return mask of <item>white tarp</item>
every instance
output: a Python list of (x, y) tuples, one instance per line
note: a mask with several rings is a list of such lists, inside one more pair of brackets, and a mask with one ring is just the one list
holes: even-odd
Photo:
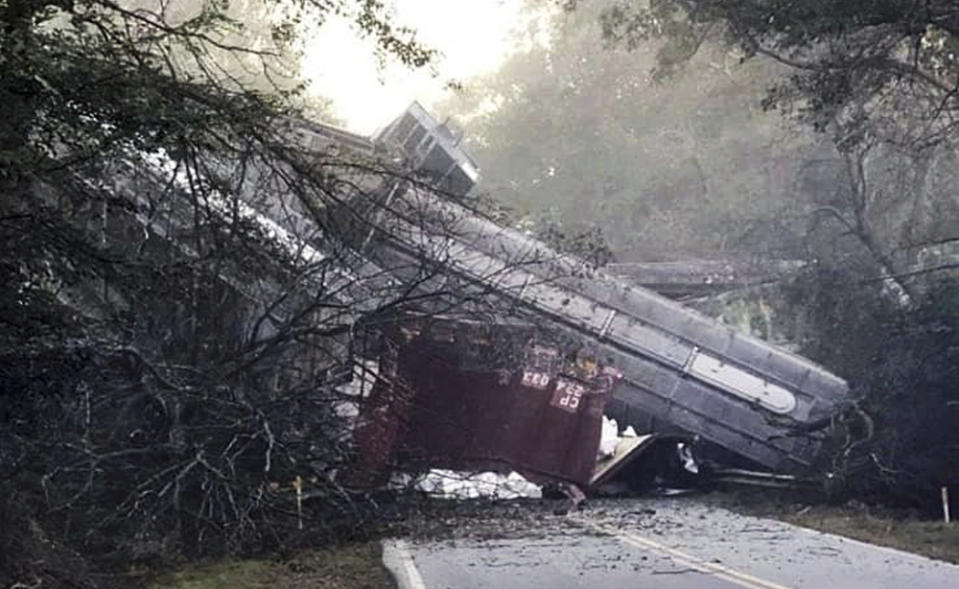
[(493, 499), (542, 498), (541, 487), (527, 480), (515, 471), (505, 475), (493, 472), (470, 473), (441, 469), (434, 469), (412, 480), (408, 475), (394, 476), (392, 487), (407, 487), (412, 485), (416, 490), (424, 492), (434, 497), (456, 500), (486, 498)]

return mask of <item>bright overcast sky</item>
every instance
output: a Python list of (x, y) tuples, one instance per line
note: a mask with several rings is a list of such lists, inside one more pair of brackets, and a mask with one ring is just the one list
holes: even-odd
[(452, 79), (463, 79), (492, 71), (516, 48), (517, 42), (514, 32), (522, 28), (521, 0), (393, 0), (398, 22), (416, 29), (418, 39), (441, 54), (436, 78), (426, 71), (414, 71), (392, 63), (378, 73), (371, 43), (360, 41), (345, 21), (330, 20), (307, 44), (303, 64), (303, 74), (311, 83), (311, 91), (334, 100), (335, 113), (355, 132), (370, 133), (389, 122), (415, 98), (429, 108), (443, 97), (445, 84)]

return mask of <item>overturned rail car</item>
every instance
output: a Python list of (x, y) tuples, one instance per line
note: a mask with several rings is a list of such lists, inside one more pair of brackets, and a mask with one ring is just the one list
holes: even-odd
[(674, 431), (695, 434), (766, 467), (782, 472), (800, 472), (814, 463), (820, 442), (801, 434), (840, 410), (849, 389), (844, 381), (804, 358), (742, 333), (657, 294), (569, 259), (528, 237), (484, 219), (464, 207), (426, 195), (410, 196), (410, 206), (440, 212), (445, 224), (454, 220), (457, 229), (438, 236), (422, 228), (398, 222), (390, 240), (379, 245), (392, 255), (427, 256), (443, 262), (451, 272), (494, 291), (535, 323), (573, 335), (593, 344), (602, 358), (624, 374), (623, 382), (605, 408), (608, 415), (641, 431)]
[[(458, 279), (473, 284), (542, 329), (566, 334), (593, 346), (604, 363), (620, 371), (624, 378), (605, 402), (605, 412), (623, 425), (632, 425), (640, 432), (689, 433), (770, 469), (787, 473), (803, 472), (815, 462), (823, 441), (805, 434), (843, 409), (849, 391), (846, 382), (806, 359), (742, 333), (628, 281), (588, 267), (584, 262), (561, 254), (525, 234), (499, 225), (471, 208), (462, 197), (477, 179), (475, 164), (464, 155), (455, 136), (415, 104), (369, 143), (373, 152), (388, 153), (414, 166), (428, 163), (446, 197), (401, 181), (381, 188), (391, 198), (382, 222), (390, 228), (363, 245), (364, 253), (385, 269), (402, 267), (405, 259), (431, 260)], [(560, 378), (560, 374), (547, 373), (548, 379)]]

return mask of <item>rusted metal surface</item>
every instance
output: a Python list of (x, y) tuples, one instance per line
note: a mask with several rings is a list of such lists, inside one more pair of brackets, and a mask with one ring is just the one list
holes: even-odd
[(355, 433), (362, 467), (382, 471), (389, 462), (403, 470), (446, 468), (461, 470), (515, 470), (537, 481), (561, 481), (587, 485), (594, 472), (605, 401), (620, 376), (613, 370), (601, 367), (585, 353), (568, 354), (556, 346), (537, 339), (531, 327), (435, 322), (426, 327), (401, 328), (393, 358), (385, 363), (389, 377), (381, 380), (361, 412), (362, 420)]

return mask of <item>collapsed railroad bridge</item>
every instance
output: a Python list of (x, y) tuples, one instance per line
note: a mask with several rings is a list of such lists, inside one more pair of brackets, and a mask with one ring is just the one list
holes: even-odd
[[(459, 145), (459, 137), (415, 103), (382, 131), (369, 138), (315, 122), (289, 121), (290, 141), (318, 157), (357, 158), (351, 171), (378, 170), (373, 174), (359, 174), (335, 189), (337, 206), (314, 207), (294, 195), (273, 191), (267, 200), (250, 191), (241, 212), (282, 255), (308, 258), (325, 269), (290, 293), (281, 293), (267, 274), (244, 271), (221, 275), (221, 281), (241, 298), (258, 299), (246, 291), (273, 292), (271, 299), (289, 301), (327, 291), (352, 310), (341, 317), (343, 342), (318, 361), (330, 364), (329, 375), (341, 374), (335, 363), (362, 367), (362, 376), (351, 381), (359, 411), (351, 428), (359, 467), (343, 483), (374, 484), (391, 471), (430, 468), (517, 470), (532, 479), (591, 487), (614, 475), (627, 460), (660, 439), (711, 447), (746, 464), (782, 475), (803, 475), (819, 462), (827, 435), (821, 429), (846, 408), (849, 387), (843, 380), (800, 356), (739, 331), (640, 285), (663, 280), (664, 272), (633, 265), (630, 278), (597, 269), (579, 259), (554, 250), (528, 234), (502, 226), (477, 209), (469, 194), (479, 177), (478, 167)], [(187, 255), (192, 213), (171, 203), (160, 214), (130, 214), (123, 231), (139, 224)], [(131, 202), (176, 201), (150, 197), (164, 182), (142, 162), (119, 169), (117, 184)], [(597, 464), (605, 415), (638, 433)], [(743, 281), (744, 273), (708, 268), (705, 279), (686, 274), (689, 294)], [(322, 232), (325, 219), (353, 227), (333, 257), (327, 252), (334, 240)], [(236, 208), (212, 194), (207, 207), (212, 216), (237, 215)], [(397, 310), (388, 297), (399, 290), (415, 302), (420, 291), (431, 295)], [(284, 323), (284, 304), (268, 309), (278, 324)], [(750, 273), (745, 281), (763, 281)]]
[[(371, 348), (379, 365), (376, 385), (364, 394), (356, 436), (362, 463), (372, 471), (390, 466), (513, 469), (530, 476), (590, 486), (596, 473), (616, 470), (595, 465), (603, 414), (642, 434), (703, 443), (736, 460), (783, 476), (811, 473), (820, 458), (827, 436), (821, 429), (847, 407), (847, 382), (804, 358), (732, 328), (646, 288), (641, 263), (617, 270), (630, 278), (604, 271), (554, 250), (529, 235), (498, 224), (472, 206), (468, 193), (478, 179), (478, 167), (460, 146), (457, 136), (416, 103), (370, 139), (316, 123), (300, 128), (300, 140), (317, 153), (345, 148), (369, 157), (387, 157), (419, 175), (416, 182), (403, 177), (384, 182), (348, 205), (376, 223), (353, 246), (366, 262), (401, 281), (415, 282), (417, 277), (405, 273), (427, 261), (443, 268), (434, 281), (455, 285), (468, 302), (449, 309), (426, 305), (420, 312), (391, 319), (388, 328), (373, 330), (381, 342)], [(716, 271), (716, 264), (705, 263), (704, 279), (686, 269), (679, 296), (701, 295), (727, 284), (760, 283), (798, 269), (796, 262), (776, 262), (759, 271)], [(663, 285), (669, 272), (683, 276), (682, 268), (645, 268), (647, 283)], [(631, 452), (643, 444), (628, 443)]]

